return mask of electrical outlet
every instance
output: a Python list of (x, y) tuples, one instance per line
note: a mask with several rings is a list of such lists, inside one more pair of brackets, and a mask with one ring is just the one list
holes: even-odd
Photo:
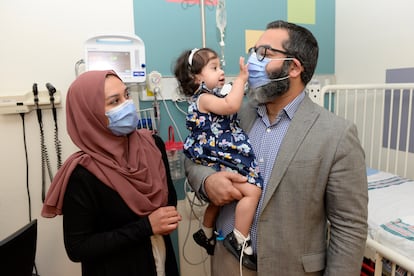
[(319, 75), (314, 75), (313, 79), (309, 82), (306, 88), (306, 93), (308, 94), (312, 101), (322, 106), (324, 106), (324, 97), (321, 92), (322, 92), (322, 87), (327, 86), (325, 85), (335, 84), (336, 80), (335, 75), (325, 75), (317, 74)]
[(318, 80), (313, 80), (307, 85), (306, 89), (306, 93), (307, 92), (312, 101), (320, 105), (322, 105), (323, 104), (322, 99), (321, 90), (321, 86)]
[(311, 85), (307, 87), (308, 94), (309, 96), (315, 103), (320, 104), (321, 100), (321, 87), (318, 85)]

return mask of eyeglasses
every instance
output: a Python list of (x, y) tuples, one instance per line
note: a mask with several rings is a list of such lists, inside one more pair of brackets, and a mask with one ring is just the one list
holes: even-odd
[(293, 55), (288, 52), (272, 48), (271, 46), (267, 45), (263, 45), (258, 47), (253, 47), (249, 49), (249, 54), (256, 53), (256, 54), (258, 61), (263, 61), (267, 54), (267, 51), (270, 50), (274, 52), (280, 53), (291, 57), (295, 57)]

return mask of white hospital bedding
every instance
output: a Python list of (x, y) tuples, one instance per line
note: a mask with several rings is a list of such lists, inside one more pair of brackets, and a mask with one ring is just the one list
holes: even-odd
[(369, 192), (368, 215), (368, 226), (369, 234), (371, 238), (409, 258), (414, 260), (414, 181), (399, 177), (395, 175), (383, 172), (379, 172), (374, 170), (368, 170), (368, 186)]

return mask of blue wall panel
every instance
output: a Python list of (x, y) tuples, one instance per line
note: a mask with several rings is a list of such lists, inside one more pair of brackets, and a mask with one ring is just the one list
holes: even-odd
[[(135, 32), (144, 41), (146, 48), (146, 59), (148, 72), (155, 70), (159, 71), (165, 76), (173, 76), (172, 67), (175, 60), (183, 50), (202, 46), (200, 5), (190, 5), (185, 3), (169, 2), (165, 0), (134, 0), (134, 10)], [(236, 1), (226, 1), (227, 19), (227, 25), (225, 35), (225, 55), (226, 65), (225, 70), (227, 75), (234, 75), (238, 73), (238, 57), (245, 55), (245, 30), (264, 30), (267, 23), (277, 19), (287, 20), (287, 0), (262, 0), (256, 1), (238, 0)], [(316, 0), (316, 24), (301, 24), (311, 30), (317, 38), (320, 46), (320, 56), (316, 74), (334, 74), (335, 22), (335, 1), (328, 1)], [(220, 34), (216, 26), (215, 15), (215, 6), (205, 5), (206, 46), (214, 49), (220, 54), (219, 40)]]

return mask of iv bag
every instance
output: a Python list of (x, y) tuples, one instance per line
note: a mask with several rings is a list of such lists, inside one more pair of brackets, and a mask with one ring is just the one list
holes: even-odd
[(216, 8), (216, 25), (217, 27), (220, 31), (220, 40), (219, 44), (221, 49), (221, 63), (223, 67), (225, 66), (224, 49), (225, 44), (224, 41), (224, 32), (226, 27), (227, 21), (226, 9), (225, 4), (225, 0), (218, 0), (218, 2)]
[(222, 38), (223, 36), (224, 30), (226, 26), (227, 22), (226, 9), (225, 4), (225, 0), (218, 0), (217, 6), (216, 9), (216, 25), (219, 30), (220, 30), (221, 34)]

